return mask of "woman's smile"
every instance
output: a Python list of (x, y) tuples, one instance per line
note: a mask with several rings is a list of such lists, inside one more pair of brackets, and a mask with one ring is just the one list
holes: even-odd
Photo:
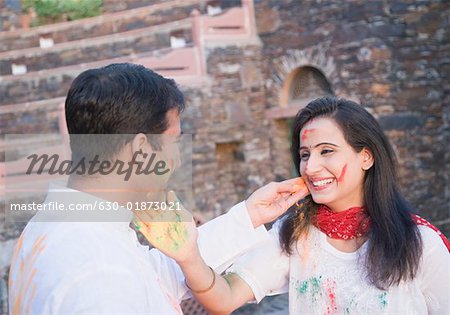
[(313, 178), (307, 177), (308, 182), (309, 184), (309, 188), (314, 191), (319, 192), (331, 187), (334, 183), (335, 182), (335, 178), (334, 177), (330, 178), (331, 177), (325, 178), (319, 178), (321, 177)]

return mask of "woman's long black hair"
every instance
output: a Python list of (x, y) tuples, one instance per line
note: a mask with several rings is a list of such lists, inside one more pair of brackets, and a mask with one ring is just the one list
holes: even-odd
[[(291, 152), (294, 164), (300, 175), (300, 158), (299, 153), (300, 139), (299, 135), (302, 128), (312, 119), (320, 117), (332, 118), (340, 127), (347, 141), (357, 153), (366, 148), (373, 154), (374, 164), (365, 174), (364, 183), (364, 207), (371, 219), (371, 226), (368, 236), (368, 247), (366, 259), (366, 269), (368, 277), (371, 283), (380, 289), (386, 289), (390, 286), (398, 284), (403, 280), (413, 279), (416, 274), (422, 252), (422, 242), (418, 229), (411, 216), (412, 210), (405, 200), (401, 193), (397, 182), (396, 161), (395, 153), (375, 118), (360, 105), (348, 100), (329, 97), (323, 97), (311, 102), (297, 114), (293, 126)], [(317, 210), (317, 204), (308, 196), (298, 207), (294, 206), (286, 215), (280, 230), (280, 239), (283, 250), (291, 255), (293, 245), (302, 234), (306, 233)]]

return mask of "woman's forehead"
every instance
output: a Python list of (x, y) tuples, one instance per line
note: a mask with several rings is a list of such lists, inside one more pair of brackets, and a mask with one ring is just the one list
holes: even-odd
[(310, 142), (324, 141), (329, 142), (331, 141), (340, 142), (345, 139), (341, 129), (337, 123), (333, 119), (323, 117), (325, 118), (318, 118), (310, 120), (301, 130), (299, 136), (301, 145), (314, 145)]

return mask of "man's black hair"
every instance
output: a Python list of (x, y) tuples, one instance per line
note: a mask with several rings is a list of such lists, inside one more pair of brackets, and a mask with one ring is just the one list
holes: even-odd
[[(174, 80), (165, 78), (155, 72), (140, 65), (125, 63), (113, 64), (101, 68), (84, 71), (74, 80), (69, 90), (65, 104), (65, 113), (69, 134), (125, 134), (134, 135), (139, 133), (150, 134), (162, 134), (168, 127), (167, 114), (169, 110), (176, 109), (180, 114), (184, 109), (185, 105), (184, 96), (177, 86)], [(101, 151), (109, 156), (118, 152), (128, 140), (105, 144)], [(74, 144), (72, 135), (71, 142), (72, 151), (82, 148)]]

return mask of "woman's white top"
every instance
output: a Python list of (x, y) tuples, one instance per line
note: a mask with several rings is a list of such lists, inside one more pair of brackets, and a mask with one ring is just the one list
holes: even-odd
[(267, 295), (289, 292), (289, 314), (450, 314), (450, 255), (442, 240), (436, 232), (425, 226), (418, 226), (423, 242), (423, 253), (417, 276), (412, 281), (402, 282), (397, 286), (390, 287), (387, 291), (379, 290), (368, 282), (364, 267), (364, 259), (367, 249), (367, 241), (356, 252), (348, 253), (339, 251), (328, 242), (326, 235), (315, 227), (311, 227), (308, 235), (297, 242), (293, 255), (289, 256), (281, 251), (278, 233), (280, 226), (279, 221), (270, 232), (271, 240), (240, 258), (229, 270), (238, 274), (252, 289), (257, 302)]

